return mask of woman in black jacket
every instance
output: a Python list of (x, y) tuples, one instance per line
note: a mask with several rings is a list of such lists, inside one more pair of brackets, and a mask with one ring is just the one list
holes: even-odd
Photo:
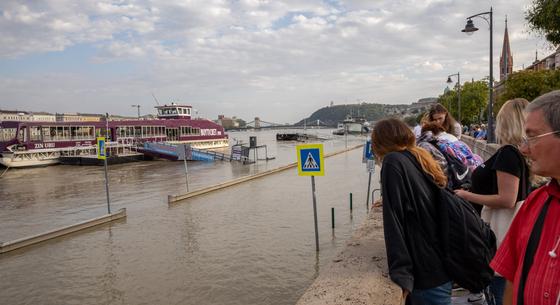
[(390, 278), (403, 289), (403, 298), (410, 304), (451, 305), (451, 295), (452, 283), (441, 261), (440, 243), (436, 229), (437, 219), (435, 207), (436, 199), (436, 189), (431, 181), (427, 180), (423, 172), (428, 173), (440, 187), (444, 187), (448, 181), (439, 166), (427, 151), (416, 146), (414, 134), (405, 123), (397, 119), (386, 119), (376, 123), (372, 136), (372, 148), (378, 158), (382, 159), (381, 179), (383, 196), (383, 211), (384, 231)]

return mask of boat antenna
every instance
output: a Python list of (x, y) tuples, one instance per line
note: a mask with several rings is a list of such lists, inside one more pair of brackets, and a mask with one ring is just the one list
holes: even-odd
[(155, 101), (158, 106), (160, 105), (158, 100), (154, 94), (155, 93), (151, 93), (151, 94), (153, 97)]

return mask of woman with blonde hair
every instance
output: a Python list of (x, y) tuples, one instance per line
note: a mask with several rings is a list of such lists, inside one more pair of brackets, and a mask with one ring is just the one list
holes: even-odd
[[(386, 119), (376, 123), (372, 136), (372, 148), (376, 156), (382, 160), (381, 179), (383, 198), (383, 211), (384, 231), (390, 278), (402, 288), (404, 300), (409, 304), (422, 304), (447, 305), (451, 304), (451, 296), (452, 282), (443, 265), (437, 226), (437, 214), (436, 210), (437, 194), (433, 182), (444, 188), (448, 182), (445, 175), (428, 151), (416, 146), (414, 134), (405, 123), (397, 119)], [(429, 181), (424, 173), (428, 174), (434, 181)]]
[[(521, 97), (507, 101), (502, 107), (496, 118), (496, 132), (497, 141), (501, 146), (496, 153), (474, 171), (471, 178), (472, 186), (470, 191), (462, 190), (455, 190), (457, 195), (479, 206), (478, 210), (482, 209), (481, 215), (484, 220), (489, 223), (496, 236), (498, 247), (503, 239), (519, 206), (518, 202), (523, 201), (528, 195), (530, 188), (530, 172), (528, 164), (519, 149), (525, 135), (524, 120), (524, 110), (529, 102)], [(490, 291), (494, 298), (496, 305), (502, 304), (505, 281), (503, 277), (496, 275), (490, 286)]]

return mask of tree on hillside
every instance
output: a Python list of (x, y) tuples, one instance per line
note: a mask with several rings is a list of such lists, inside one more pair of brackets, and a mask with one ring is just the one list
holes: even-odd
[[(486, 117), (486, 112), (488, 100), (488, 87), (486, 79), (473, 82), (467, 82), (462, 85), (461, 90), (461, 123), (468, 125), (479, 121)], [(438, 98), (438, 102), (447, 108), (456, 119), (458, 117), (457, 96), (456, 90), (449, 90)]]
[(560, 45), (560, 1), (556, 0), (533, 0), (532, 5), (527, 11), (525, 17), (533, 31), (537, 32), (544, 35), (546, 39), (554, 45)]
[(524, 70), (514, 73), (508, 78), (505, 84), (505, 91), (500, 95), (496, 104), (495, 111), (499, 110), (505, 101), (515, 98), (524, 98), (530, 101), (543, 94), (555, 90), (560, 89), (560, 70), (545, 70), (539, 71)]

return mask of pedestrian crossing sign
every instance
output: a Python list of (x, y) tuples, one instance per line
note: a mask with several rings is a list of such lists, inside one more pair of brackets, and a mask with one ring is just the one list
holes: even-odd
[(296, 146), (297, 153), (298, 167), (298, 174), (301, 176), (324, 176), (324, 167), (323, 148), (323, 144), (307, 144), (305, 145), (300, 145)]
[(106, 159), (106, 146), (105, 137), (98, 137), (97, 140), (97, 159), (104, 160)]

